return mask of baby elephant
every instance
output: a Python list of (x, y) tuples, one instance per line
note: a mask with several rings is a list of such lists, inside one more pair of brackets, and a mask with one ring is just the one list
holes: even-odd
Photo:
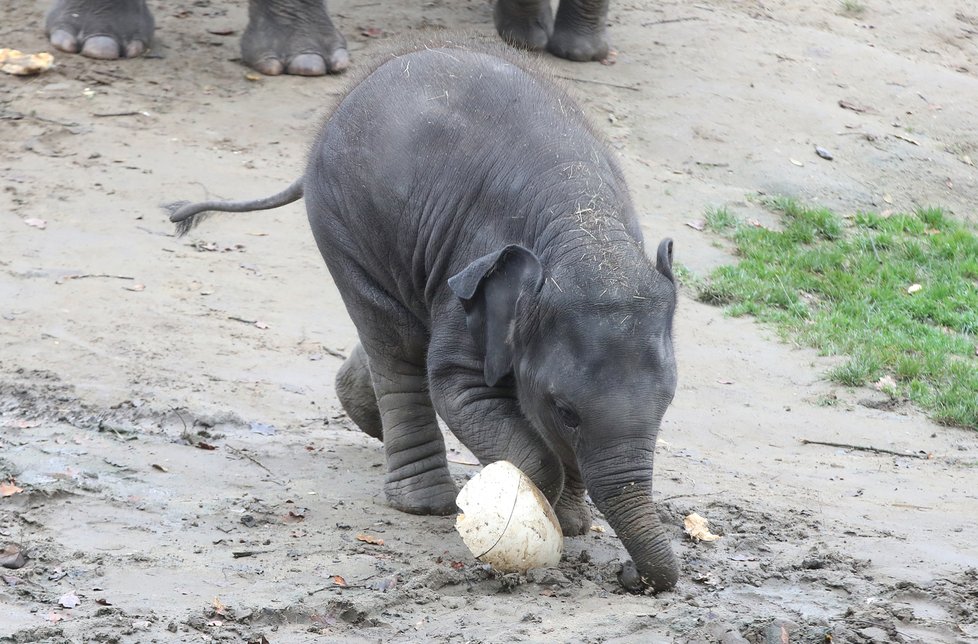
[(391, 58), (355, 85), (326, 121), (313, 146), (304, 176), (280, 193), (261, 200), (171, 205), (171, 218), (185, 234), (206, 211), (247, 211), (279, 207), (304, 197), (314, 236), (361, 339), (337, 376), (337, 393), (345, 409), (363, 431), (384, 441), (386, 459), (385, 497), (398, 510), (421, 514), (452, 514), (456, 492), (435, 413), (484, 464), (507, 459), (529, 475), (553, 504), (566, 535), (584, 534), (592, 523), (585, 488), (619, 536), (645, 582), (657, 592), (674, 586), (679, 569), (652, 499), (653, 455), (661, 420), (674, 395), (677, 379), (671, 331), (678, 293), (672, 276), (672, 240), (661, 241), (654, 264), (649, 260), (621, 168), (572, 100), (545, 77), (513, 58), (454, 46), (418, 50)]

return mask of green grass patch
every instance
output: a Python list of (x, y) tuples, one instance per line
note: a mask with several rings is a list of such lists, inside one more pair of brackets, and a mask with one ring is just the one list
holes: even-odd
[(886, 217), (864, 212), (846, 221), (826, 209), (804, 207), (789, 199), (773, 199), (766, 204), (783, 217), (783, 229), (777, 231), (730, 221), (729, 213), (715, 215), (723, 225), (708, 225), (711, 230), (726, 233), (734, 243), (740, 260), (737, 265), (721, 267), (696, 286), (700, 300), (726, 307), (731, 315), (751, 315), (776, 326), (785, 338), (817, 349), (824, 354), (848, 356), (848, 361), (828, 373), (833, 381), (850, 386), (872, 385), (887, 375), (896, 383), (883, 389), (894, 395), (907, 397), (941, 423), (978, 429), (978, 239), (974, 231), (934, 208)]

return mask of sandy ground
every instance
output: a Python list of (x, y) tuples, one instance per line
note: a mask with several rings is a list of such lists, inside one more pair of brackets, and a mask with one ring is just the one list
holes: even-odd
[[(324, 641), (811, 642), (978, 642), (978, 434), (939, 426), (874, 392), (836, 389), (821, 376), (832, 361), (786, 343), (747, 319), (732, 319), (684, 294), (676, 322), (680, 388), (662, 429), (657, 465), (657, 494), (683, 568), (678, 588), (654, 597), (623, 594), (614, 577), (624, 553), (610, 530), (568, 540), (560, 568), (521, 576), (495, 576), (473, 560), (454, 531), (452, 519), (400, 515), (382, 502), (382, 446), (354, 430), (340, 410), (330, 383), (355, 334), (310, 236), (301, 203), (270, 213), (213, 219), (186, 239), (175, 239), (157, 204), (179, 198), (259, 196), (279, 190), (298, 174), (320, 111), (342, 91), (340, 79), (265, 78), (252, 82), (237, 59), (237, 36), (246, 24), (245, 3), (226, 0), (155, 2), (159, 39), (151, 57), (103, 63), (57, 54), (57, 67), (38, 78), (0, 77), (0, 475), (24, 490), (0, 499), (0, 544), (19, 543), (30, 560), (19, 569), (0, 569), (0, 642), (320, 642)], [(651, 244), (672, 235), (678, 260), (699, 275), (732, 258), (724, 245), (684, 224), (714, 205), (773, 224), (755, 196), (783, 193), (847, 213), (938, 205), (974, 223), (978, 198), (978, 10), (970, 0), (866, 2), (863, 16), (844, 16), (839, 2), (701, 0), (697, 3), (614, 0), (609, 21), (619, 56), (615, 65), (553, 63), (621, 155)], [(444, 27), (491, 33), (491, 5), (483, 0), (379, 1), (332, 0), (331, 10), (360, 64), (381, 46), (361, 32), (375, 26), (391, 36), (430, 35)], [(0, 6), (0, 46), (45, 51), (41, 27), (45, 1)], [(708, 518), (721, 540), (695, 544), (682, 534), (682, 517), (693, 510)], [(802, 439), (868, 445), (909, 454), (898, 456), (803, 444)], [(459, 483), (476, 472), (461, 450), (451, 451)], [(833, 162), (815, 156), (815, 144), (831, 150)], [(383, 539), (383, 546), (357, 540), (360, 533)]]

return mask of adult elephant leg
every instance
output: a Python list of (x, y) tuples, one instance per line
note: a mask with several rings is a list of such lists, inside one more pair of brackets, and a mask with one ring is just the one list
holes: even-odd
[(494, 20), (497, 31), (503, 40), (517, 47), (532, 50), (544, 50), (554, 26), (553, 15), (549, 0), (497, 0), (494, 9)]
[(368, 359), (362, 345), (358, 343), (338, 371), (335, 380), (336, 393), (345, 412), (364, 433), (379, 440), (383, 440), (382, 422), (373, 385)]
[(433, 330), (428, 357), (428, 368), (431, 396), (438, 413), (452, 432), (484, 465), (501, 460), (509, 461), (529, 476), (553, 506), (560, 497), (564, 483), (564, 469), (560, 459), (523, 415), (513, 390), (506, 387), (490, 387), (486, 385), (482, 361), (478, 356), (460, 315), (455, 323), (443, 321)]
[(90, 58), (107, 59), (130, 58), (140, 56), (149, 48), (154, 33), (154, 19), (144, 0), (56, 0), (46, 16), (45, 31), (53, 47), (69, 53), (79, 53)]
[(605, 23), (609, 6), (609, 0), (561, 0), (555, 20), (553, 33), (548, 43), (548, 51), (557, 56), (574, 61), (598, 61), (608, 57), (609, 45)]
[(337, 31), (329, 17), (324, 0), (249, 0), (249, 23), (242, 37), (241, 45), (242, 57), (246, 64), (266, 75), (279, 75), (283, 73), (308, 76), (316, 76), (344, 71), (349, 65), (349, 57), (344, 37)]
[(576, 462), (564, 458), (563, 462), (565, 475), (564, 482), (564, 488), (554, 508), (556, 514), (561, 526), (562, 531), (565, 536), (575, 536), (586, 534), (591, 527), (593, 518), (591, 510), (585, 499), (585, 487)]

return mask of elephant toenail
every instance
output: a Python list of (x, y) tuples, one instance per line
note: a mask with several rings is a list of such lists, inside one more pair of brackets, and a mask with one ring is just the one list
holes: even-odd
[(284, 66), (281, 61), (275, 58), (266, 58), (257, 62), (254, 66), (256, 70), (265, 75), (274, 76), (281, 75), (284, 71)]
[(85, 40), (81, 50), (83, 55), (91, 58), (109, 60), (118, 59), (120, 56), (120, 47), (118, 42), (114, 39), (108, 36), (92, 36)]
[(58, 49), (70, 53), (78, 53), (78, 40), (70, 33), (62, 29), (57, 29), (50, 34), (50, 41), (53, 46)]
[(126, 45), (126, 58), (135, 58), (141, 56), (146, 50), (146, 45), (141, 41), (135, 40)]
[(325, 75), (327, 70), (325, 60), (318, 54), (305, 53), (296, 56), (288, 63), (288, 73), (293, 75), (308, 76), (318, 76)]

